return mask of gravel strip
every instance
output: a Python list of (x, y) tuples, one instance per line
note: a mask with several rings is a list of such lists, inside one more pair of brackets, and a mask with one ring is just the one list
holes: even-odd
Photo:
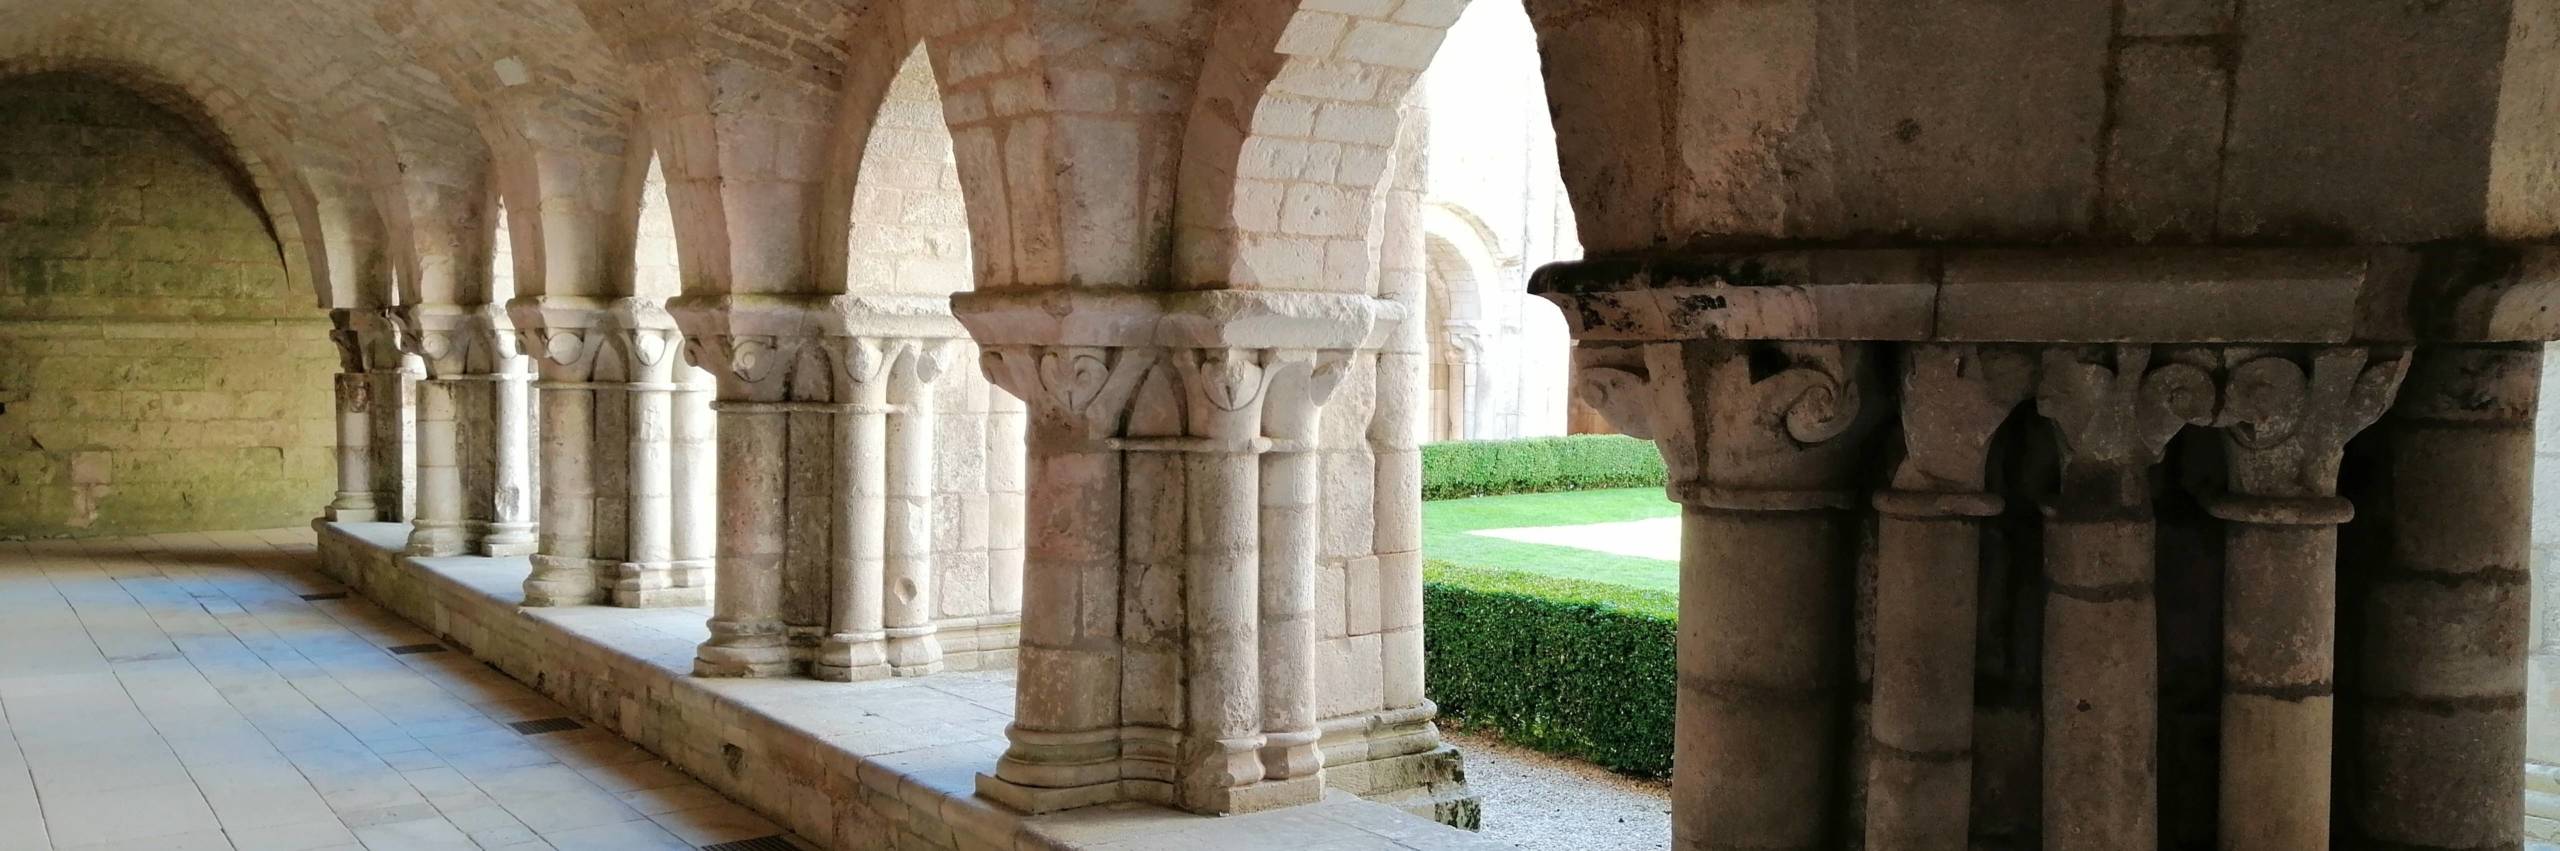
[(1444, 729), (1443, 738), (1463, 751), (1467, 783), (1482, 801), (1482, 836), (1530, 851), (1645, 851), (1670, 848), (1670, 799), (1668, 782), (1630, 779), (1585, 763), (1543, 754), (1467, 733)]

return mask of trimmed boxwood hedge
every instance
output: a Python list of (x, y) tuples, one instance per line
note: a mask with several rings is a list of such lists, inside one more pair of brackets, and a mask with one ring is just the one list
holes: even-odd
[(1666, 478), (1664, 462), (1652, 442), (1617, 435), (1588, 435), (1492, 441), (1457, 441), (1426, 444), (1422, 448), (1423, 498), (1433, 500), (1495, 495), (1664, 485)]
[(1430, 561), (1425, 568), (1426, 667), (1428, 691), (1446, 719), (1534, 749), (1582, 759), (1619, 772), (1643, 776), (1665, 776), (1671, 770), (1676, 681), (1676, 598), (1669, 593)]

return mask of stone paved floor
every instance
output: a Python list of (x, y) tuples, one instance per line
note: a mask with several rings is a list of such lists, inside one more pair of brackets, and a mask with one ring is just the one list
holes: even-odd
[(435, 640), (360, 598), (308, 601), (300, 595), (340, 590), (316, 572), (309, 528), (58, 542), (0, 542), (0, 849), (104, 849), (298, 851), (306, 849), (643, 851), (678, 849), (779, 833), (771, 823), (597, 728), (520, 736), (507, 723), (568, 715), (559, 706), (455, 651), (394, 655), (385, 649)]

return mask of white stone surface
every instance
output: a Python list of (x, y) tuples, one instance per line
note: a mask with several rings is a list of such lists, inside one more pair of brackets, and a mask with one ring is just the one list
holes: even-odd
[(0, 849), (315, 849), (536, 848), (689, 849), (701, 843), (777, 835), (780, 828), (591, 723), (577, 731), (525, 736), (504, 724), (572, 714), (457, 651), (393, 655), (384, 648), (438, 640), (361, 598), (307, 602), (299, 595), (340, 589), (318, 573), (309, 530), (287, 529), (0, 545), (0, 666)]
[(1589, 524), (1473, 530), (1467, 534), (1529, 543), (1569, 547), (1632, 557), (1677, 561), (1680, 553), (1680, 517), (1660, 517), (1640, 520)]
[[(1001, 753), (1015, 704), (1011, 672), (993, 671), (843, 683), (798, 679), (710, 679), (687, 676), (696, 647), (707, 635), (702, 609), (634, 609), (598, 606), (518, 608), (525, 558), (404, 558), (398, 552), (404, 526), (378, 524), (320, 524), (324, 562), (359, 590), (424, 623), (510, 676), (542, 683), (572, 711), (587, 710), (600, 725), (663, 757), (821, 847), (1135, 851), (1210, 848), (1249, 851), (1312, 848), (1500, 849), (1467, 833), (1335, 790), (1309, 806), (1219, 819), (1148, 806), (1095, 807), (1027, 819), (974, 794), (976, 779)], [(568, 801), (560, 832), (597, 826), (578, 801)], [(1398, 760), (1378, 759), (1350, 767), (1385, 772), (1409, 768)], [(508, 682), (485, 666), (468, 664), (478, 676)], [(1429, 812), (1431, 800), (1411, 804)]]

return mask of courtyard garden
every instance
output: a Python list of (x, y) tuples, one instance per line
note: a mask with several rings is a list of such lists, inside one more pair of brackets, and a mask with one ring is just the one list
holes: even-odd
[(1670, 769), (1676, 669), (1674, 665), (1679, 507), (1663, 495), (1664, 468), (1651, 442), (1597, 436), (1431, 444), (1424, 449), (1424, 535), (1428, 692), (1452, 726), (1633, 775), (1658, 777)]

